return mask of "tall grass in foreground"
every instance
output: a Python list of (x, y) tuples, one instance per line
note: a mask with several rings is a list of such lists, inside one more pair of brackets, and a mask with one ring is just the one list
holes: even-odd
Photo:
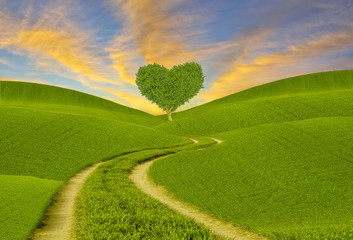
[[(24, 239), (30, 232), (38, 223), (59, 186), (65, 182), (78, 171), (87, 166), (125, 153), (144, 149), (177, 146), (190, 143), (190, 140), (174, 136), (145, 127), (112, 120), (86, 116), (48, 112), (38, 110), (9, 107), (0, 107), (0, 175), (24, 175), (20, 177), (0, 177), (0, 239)], [(1, 237), (6, 235), (10, 237)]]
[(353, 117), (332, 117), (282, 123), (261, 125), (213, 135), (217, 138), (224, 140), (222, 144), (201, 151), (187, 152), (171, 156), (167, 159), (162, 159), (153, 164), (149, 172), (150, 176), (159, 184), (164, 186), (177, 197), (220, 218), (274, 239), (333, 239), (351, 240), (353, 232), (353, 174)]
[(199, 147), (204, 147), (214, 143), (208, 140), (199, 144), (171, 149), (149, 150), (128, 154), (117, 158), (112, 161), (101, 166), (92, 174), (85, 184), (77, 201), (75, 238), (80, 239), (168, 239), (174, 240), (191, 239), (217, 239), (205, 227), (191, 219), (185, 217), (143, 193), (133, 185), (128, 178), (128, 174), (134, 166), (140, 162), (156, 157), (184, 150), (190, 150)]

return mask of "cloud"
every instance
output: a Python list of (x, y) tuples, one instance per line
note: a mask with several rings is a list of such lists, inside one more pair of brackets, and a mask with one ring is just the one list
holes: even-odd
[(131, 42), (134, 39), (129, 35), (123, 34), (123, 35), (115, 38), (114, 42), (112, 47), (105, 49), (110, 52), (110, 57), (113, 61), (113, 68), (117, 70), (121, 80), (131, 85), (136, 86), (135, 82), (136, 78), (135, 75), (139, 66), (136, 64), (141, 56), (137, 52), (135, 48)]
[(217, 80), (213, 82), (210, 89), (200, 94), (201, 97), (207, 101), (210, 101), (266, 82), (307, 72), (313, 72), (317, 69), (323, 69), (322, 64), (317, 64), (316, 60), (319, 61), (324, 58), (330, 56), (343, 52), (350, 48), (353, 48), (353, 30), (336, 31), (317, 36), (315, 40), (307, 40), (304, 44), (288, 47), (286, 51), (278, 53), (268, 54), (254, 58), (252, 61), (248, 62), (244, 59), (239, 61), (239, 59), (234, 60), (232, 64), (232, 68), (227, 72), (220, 76)]
[(4, 17), (0, 23), (0, 28), (4, 30), (0, 35), (0, 47), (17, 54), (28, 56), (33, 59), (39, 68), (45, 68), (49, 70), (58, 69), (58, 64), (69, 72), (74, 73), (75, 79), (85, 79), (84, 85), (86, 81), (101, 83), (123, 84), (106, 73), (111, 71), (104, 64), (105, 59), (100, 56), (99, 50), (90, 39), (95, 38), (87, 31), (82, 30), (79, 25), (73, 22), (68, 16), (69, 6), (49, 3), (39, 14), (31, 15), (32, 9), (28, 7), (27, 14), (22, 18), (16, 18), (2, 12), (0, 14)]
[[(58, 76), (75, 80), (92, 89), (106, 92), (119, 98), (121, 103), (133, 107), (155, 114), (161, 114), (162, 110), (142, 97), (131, 93), (123, 89), (117, 89), (116, 86), (123, 87), (123, 81), (134, 84), (135, 80), (134, 76), (129, 75), (130, 66), (137, 67), (136, 63), (132, 63), (140, 56), (136, 54), (128, 52), (129, 45), (125, 44), (124, 36), (119, 36), (119, 41), (124, 44), (117, 48), (119, 42), (115, 42), (115, 48), (107, 47), (102, 47), (98, 48), (91, 39), (94, 39), (91, 33), (80, 28), (79, 24), (71, 20), (68, 16), (71, 11), (67, 8), (71, 6), (50, 3), (34, 15), (33, 14), (34, 9), (30, 7), (22, 11), (26, 12), (23, 17), (19, 18), (11, 15), (11, 11), (6, 11), (0, 10), (0, 29), (5, 31), (0, 31), (0, 47), (15, 54), (28, 57), (34, 60), (34, 64), (38, 71), (48, 71)], [(22, 81), (44, 83), (49, 83), (41, 80), (29, 79), (2, 78), (13, 81)], [(115, 60), (114, 67), (119, 70), (120, 80), (118, 75), (111, 74), (114, 70), (111, 59)], [(124, 63), (130, 61), (129, 67)], [(111, 56), (103, 56), (108, 52)], [(110, 83), (111, 87), (103, 86)], [(6, 63), (1, 60), (0, 63)]]
[[(181, 34), (180, 34), (182, 30), (178, 22), (173, 21), (173, 14), (169, 15), (167, 10), (162, 8), (161, 1), (151, 0), (142, 1), (130, 0), (128, 1), (124, 1), (123, 8), (134, 36), (134, 42), (138, 47), (138, 51), (144, 56), (147, 64), (157, 62), (164, 65), (168, 68), (172, 67), (176, 62), (180, 61), (180, 62), (191, 59), (194, 56), (187, 50), (187, 46)], [(163, 5), (169, 7), (166, 3)]]
[(36, 56), (39, 58), (46, 57), (54, 59), (68, 69), (76, 73), (89, 77), (92, 81), (113, 82), (102, 75), (95, 66), (91, 59), (92, 55), (82, 47), (79, 42), (67, 35), (53, 29), (45, 28), (40, 28), (38, 29), (29, 29), (20, 31), (15, 35), (2, 41), (1, 44), (4, 47), (12, 47), (25, 50), (31, 53), (38, 54), (43, 54), (43, 56)]
[(315, 2), (306, 3), (299, 0), (276, 4), (269, 4), (261, 8), (257, 7), (253, 13), (257, 20), (245, 28), (238, 31), (233, 40), (227, 41), (218, 58), (214, 58), (217, 62), (212, 63), (218, 76), (216, 80), (211, 83), (211, 87), (199, 95), (206, 101), (210, 101), (257, 85), (287, 77), (319, 71), (336, 70), (339, 61), (343, 67), (345, 59), (333, 60), (333, 57), (350, 49), (352, 41), (353, 18), (351, 12), (353, 5), (345, 1), (338, 1), (333, 4), (326, 5)]
[(137, 109), (138, 109), (142, 111), (150, 113), (150, 114), (159, 115), (164, 113), (162, 109), (159, 108), (156, 104), (152, 104), (152, 103), (141, 96), (129, 93), (120, 89), (108, 87), (100, 86), (92, 86), (92, 88), (106, 92), (111, 94), (117, 97), (123, 101), (114, 101), (116, 102), (123, 105)]
[(5, 65), (10, 66), (9, 62), (7, 60), (3, 59), (0, 58), (0, 63)]
[(139, 97), (135, 95), (126, 93), (125, 91), (109, 90), (108, 92), (117, 96), (120, 98), (121, 98), (128, 102), (127, 106), (141, 110), (147, 112), (151, 114), (158, 115), (166, 113), (155, 104), (153, 104), (147, 100), (141, 97)]
[(146, 64), (150, 64), (156, 62), (170, 68), (177, 64), (189, 61), (195, 60), (197, 56), (193, 51), (190, 41), (190, 37), (197, 35), (197, 31), (188, 29), (198, 20), (202, 19), (201, 15), (175, 11), (176, 7), (186, 3), (186, 0), (171, 1), (153, 0), (137, 1), (139, 0), (111, 0), (111, 2), (118, 10), (118, 15), (125, 25), (121, 35), (116, 37), (111, 56), (115, 62), (115, 68), (119, 70), (124, 81), (134, 85), (135, 74), (137, 71), (136, 66), (132, 66), (131, 61), (126, 56), (133, 54), (144, 58)]
[(48, 82), (44, 80), (40, 79), (36, 79), (22, 78), (14, 78), (0, 77), (0, 81), (7, 81), (24, 82), (38, 83), (43, 84), (48, 84)]
[[(0, 0), (0, 49), (22, 56), (26, 60), (16, 64), (16, 71), (29, 59), (31, 65), (25, 67), (36, 75), (24, 72), (24, 76), (41, 78), (42, 74), (55, 76), (56, 82), (60, 79), (77, 81), (90, 88), (114, 95), (123, 104), (157, 114), (163, 113), (160, 109), (139, 95), (135, 83), (136, 73), (141, 65), (157, 62), (169, 68), (177, 64), (189, 61), (201, 61), (202, 66), (212, 77), (206, 76), (205, 86), (211, 86), (189, 105), (212, 100), (256, 85), (286, 77), (316, 71), (332, 70), (340, 67), (348, 69), (350, 58), (334, 57), (352, 47), (352, 39), (353, 19), (352, 14), (353, 4), (345, 0), (315, 2), (317, 1), (291, 0), (285, 1), (275, 0), (264, 3), (260, 2), (245, 5), (250, 8), (229, 18), (224, 27), (234, 32), (233, 37), (212, 43), (212, 39), (220, 39), (214, 35), (225, 33), (215, 28), (212, 18), (218, 18), (230, 4), (226, 1), (216, 6), (212, 3), (200, 3), (203, 1), (173, 0), (169, 1), (159, 0), (108, 0), (108, 9), (118, 19), (117, 23), (107, 22), (108, 26), (97, 27), (93, 21), (87, 21), (88, 16), (82, 1), (74, 0), (54, 1)], [(12, 58), (1, 58), (0, 69), (15, 63)], [(119, 25), (123, 25), (122, 29), (114, 28)], [(97, 33), (110, 33), (103, 36)], [(229, 23), (234, 16), (234, 23)]]

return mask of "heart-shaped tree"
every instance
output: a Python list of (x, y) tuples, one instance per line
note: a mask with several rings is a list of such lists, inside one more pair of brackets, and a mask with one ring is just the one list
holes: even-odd
[(137, 73), (136, 83), (141, 92), (141, 94), (167, 112), (169, 121), (172, 120), (171, 114), (180, 106), (198, 94), (199, 90), (203, 87), (204, 78), (201, 66), (194, 62), (190, 62), (179, 65), (173, 67), (169, 70), (163, 66), (155, 63), (140, 67)]

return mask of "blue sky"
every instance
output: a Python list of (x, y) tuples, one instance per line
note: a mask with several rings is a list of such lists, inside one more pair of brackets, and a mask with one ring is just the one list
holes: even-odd
[(205, 77), (204, 89), (193, 99), (179, 109), (186, 109), (261, 84), (287, 77), (314, 72), (347, 69), (353, 69), (353, 1), (345, 1), (259, 0), (248, 1), (214, 0), (66, 0), (59, 1), (40, 0), (0, 0), (0, 80), (36, 82), (69, 88), (103, 97), (127, 106), (132, 107), (155, 114), (163, 113), (159, 108), (141, 96), (135, 84), (135, 76), (140, 66), (156, 62), (169, 68), (175, 65), (191, 61), (195, 61), (201, 64)]

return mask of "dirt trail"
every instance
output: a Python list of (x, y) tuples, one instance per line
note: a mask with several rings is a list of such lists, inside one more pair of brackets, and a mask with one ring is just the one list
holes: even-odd
[[(157, 185), (149, 178), (147, 173), (150, 167), (153, 163), (159, 159), (166, 157), (167, 156), (162, 156), (164, 157), (159, 157), (146, 162), (144, 162), (134, 167), (129, 177), (135, 186), (145, 193), (154, 198), (167, 205), (171, 208), (181, 213), (182, 214), (192, 218), (208, 227), (214, 234), (220, 237), (228, 239), (251, 240), (265, 240), (266, 238), (250, 232), (222, 221), (201, 211), (194, 207), (188, 204), (174, 198), (168, 193), (164, 187)], [(218, 143), (222, 143), (222, 140), (211, 138)], [(190, 139), (196, 143), (199, 142), (194, 139)]]
[(101, 162), (93, 165), (82, 170), (72, 177), (60, 190), (57, 194), (54, 199), (53, 205), (48, 209), (44, 223), (42, 227), (37, 229), (31, 239), (34, 240), (67, 240), (72, 239), (72, 233), (74, 214), (74, 210), (75, 200), (81, 189), (84, 183), (92, 172), (100, 165), (105, 162)]
[[(35, 240), (68, 240), (72, 239), (75, 201), (85, 182), (93, 171), (104, 162), (100, 162), (93, 165), (82, 170), (72, 177), (58, 192), (54, 198), (53, 203), (47, 211), (45, 218), (41, 227), (36, 229), (30, 239)], [(198, 143), (199, 140), (191, 139), (194, 143)]]
[[(30, 239), (35, 240), (68, 240), (72, 239), (75, 200), (89, 176), (96, 168), (106, 162), (101, 162), (93, 165), (82, 170), (72, 177), (59, 191), (55, 197), (52, 206), (50, 206), (46, 214), (43, 226), (37, 229), (36, 230)], [(187, 204), (172, 198), (163, 187), (155, 185), (148, 177), (147, 172), (153, 162), (164, 157), (159, 157), (140, 164), (135, 167), (129, 177), (131, 180), (139, 189), (163, 203), (187, 216), (188, 216), (205, 225), (211, 229), (216, 235), (226, 238), (233, 239), (241, 239), (245, 240), (252, 239), (266, 239), (259, 236), (228, 224), (208, 215), (193, 207)], [(223, 142), (218, 139), (211, 138), (218, 143)], [(190, 138), (194, 143), (198, 143), (200, 141)]]

